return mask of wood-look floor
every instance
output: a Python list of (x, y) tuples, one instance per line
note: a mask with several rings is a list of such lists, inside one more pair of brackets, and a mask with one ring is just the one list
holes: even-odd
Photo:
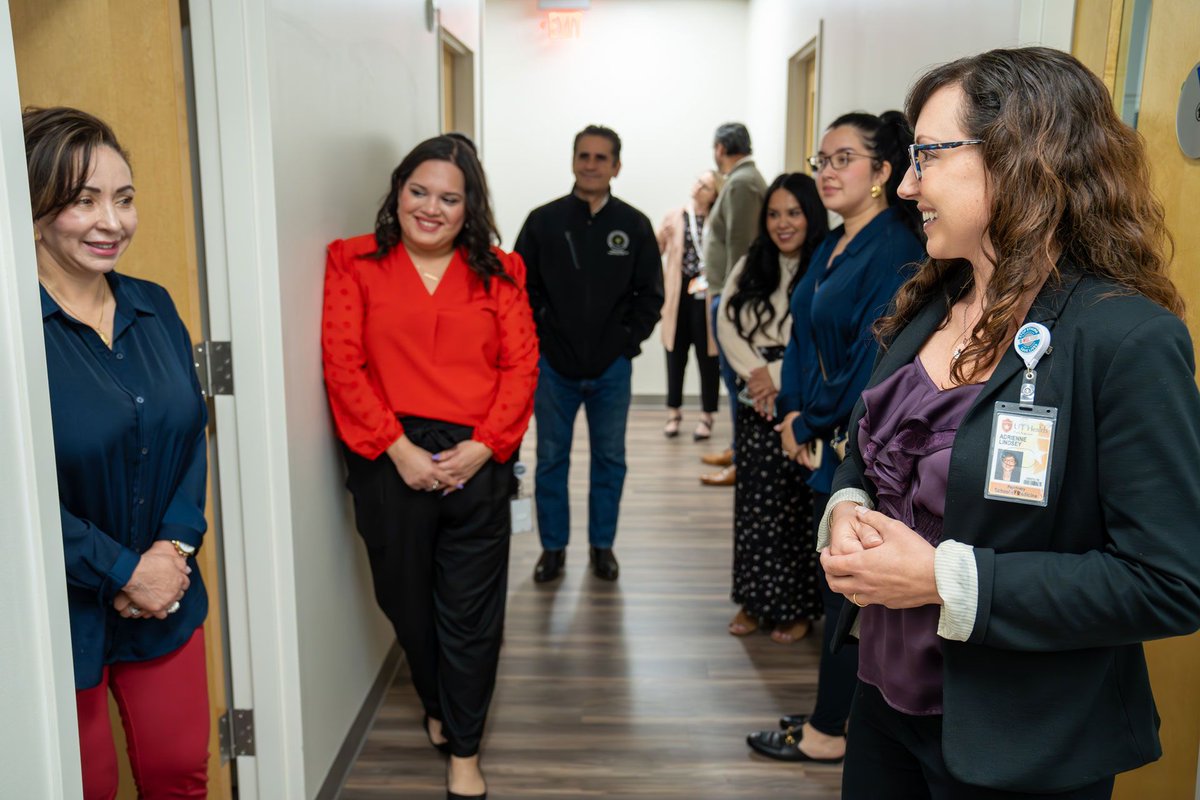
[[(778, 763), (753, 754), (743, 741), (747, 732), (774, 725), (780, 712), (810, 711), (815, 686), (820, 627), (799, 643), (780, 646), (761, 633), (738, 639), (725, 632), (735, 608), (729, 599), (733, 489), (702, 487), (696, 477), (707, 469), (697, 459), (728, 435), (728, 415), (723, 411), (712, 443), (694, 443), (690, 436), (696, 413), (686, 415), (680, 438), (668, 441), (660, 433), (665, 414), (659, 407), (634, 406), (627, 445), (629, 468), (615, 550), (622, 566), (620, 580), (610, 585), (587, 572), (586, 504), (587, 444), (582, 412), (576, 433), (571, 480), (572, 532), (564, 580), (549, 586), (535, 584), (530, 576), (541, 549), (536, 534), (517, 534), (513, 541), (505, 643), (483, 751), (483, 766), (492, 800), (535, 798), (836, 798), (841, 768)], [(444, 798), (444, 763), (420, 727), (421, 709), (403, 669), (392, 688), (341, 795), (346, 800)], [(533, 431), (524, 446), (524, 460), (533, 468)]]

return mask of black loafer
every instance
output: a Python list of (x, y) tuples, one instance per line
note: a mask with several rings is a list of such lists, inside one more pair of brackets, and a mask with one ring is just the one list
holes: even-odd
[(447, 794), (446, 796), (447, 800), (487, 800), (487, 793), (480, 795), (469, 795), (471, 796), (461, 795), (447, 790)]
[(809, 714), (790, 714), (779, 717), (779, 725), (782, 730), (797, 730), (802, 727), (809, 718)]
[(805, 762), (817, 764), (840, 764), (844, 759), (840, 757), (833, 759), (824, 759), (811, 757), (799, 749), (800, 738), (783, 731), (762, 731), (747, 735), (747, 743), (753, 750), (772, 759), (793, 762)]
[(544, 550), (536, 565), (534, 573), (534, 580), (538, 583), (550, 582), (560, 577), (565, 561), (565, 549), (561, 550)]
[(590, 561), (593, 574), (598, 578), (609, 581), (617, 580), (619, 573), (619, 565), (611, 548), (601, 548), (591, 547), (590, 552)]

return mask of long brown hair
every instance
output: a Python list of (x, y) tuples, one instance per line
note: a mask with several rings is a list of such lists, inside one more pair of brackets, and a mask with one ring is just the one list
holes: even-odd
[[(959, 121), (967, 137), (984, 140), (980, 147), (991, 191), (987, 234), (994, 249), (993, 274), (984, 290), (984, 310), (968, 345), (952, 367), (951, 376), (956, 383), (968, 382), (1000, 353), (1017, 325), (1021, 298), (1037, 286), (1051, 264), (1048, 280), (1058, 280), (1056, 254), (1077, 268), (1115, 283), (1121, 290), (1143, 295), (1182, 318), (1185, 303), (1167, 274), (1173, 250), (1162, 207), (1150, 189), (1149, 168), (1141, 137), (1118, 118), (1104, 83), (1072, 56), (1046, 47), (995, 50), (940, 66), (923, 75), (909, 91), (905, 112), (914, 125), (925, 104), (938, 89), (957, 84), (965, 95)], [(875, 333), (885, 345), (906, 326), (923, 306), (940, 296), (948, 307), (973, 289), (973, 274), (967, 261), (928, 259), (898, 293), (894, 312), (878, 321)]]

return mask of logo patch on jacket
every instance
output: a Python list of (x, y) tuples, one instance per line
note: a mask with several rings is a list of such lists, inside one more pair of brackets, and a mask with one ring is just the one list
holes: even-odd
[(606, 241), (608, 248), (608, 255), (624, 256), (629, 254), (629, 237), (624, 231), (618, 230), (614, 230), (608, 234)]

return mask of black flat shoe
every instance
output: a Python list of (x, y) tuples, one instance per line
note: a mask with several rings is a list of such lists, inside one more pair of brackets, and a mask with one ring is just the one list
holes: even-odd
[(559, 577), (565, 563), (565, 549), (561, 550), (544, 550), (536, 565), (534, 573), (534, 579), (538, 584), (552, 581)]
[(461, 795), (447, 790), (446, 800), (486, 800), (488, 796), (486, 792), (481, 795)]
[(747, 743), (753, 750), (772, 759), (791, 762), (805, 762), (819, 764), (837, 765), (843, 763), (844, 757), (826, 759), (811, 757), (799, 749), (800, 739), (788, 732), (780, 731), (762, 731), (747, 735)]
[(593, 574), (598, 578), (609, 581), (617, 580), (619, 573), (619, 565), (611, 548), (601, 548), (591, 547), (590, 552), (590, 561)]
[(441, 753), (448, 756), (452, 753), (449, 741), (437, 743), (432, 740), (432, 735), (430, 732), (430, 716), (425, 713), (423, 720), (423, 726), (426, 733), (432, 746)]
[(799, 730), (809, 718), (809, 714), (790, 714), (779, 717), (779, 725), (782, 730)]

